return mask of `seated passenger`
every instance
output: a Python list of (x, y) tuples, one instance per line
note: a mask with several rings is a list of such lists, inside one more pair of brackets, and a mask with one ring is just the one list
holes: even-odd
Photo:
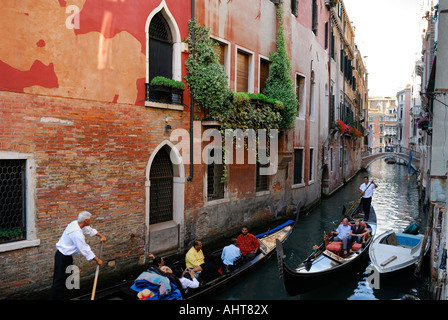
[(337, 236), (333, 239), (333, 241), (338, 242), (342, 242), (342, 249), (344, 250), (344, 254), (347, 254), (347, 252), (349, 241), (348, 237), (351, 231), (351, 227), (347, 218), (344, 218), (342, 222), (335, 231), (332, 231), (332, 235), (333, 234)]
[(241, 233), (237, 238), (237, 243), (238, 247), (241, 251), (243, 257), (244, 262), (250, 261), (256, 257), (260, 246), (260, 243), (258, 239), (252, 234), (248, 232), (248, 227), (243, 225)]
[(161, 257), (156, 257), (151, 253), (149, 253), (148, 256), (149, 257), (153, 259), (153, 265), (158, 268), (162, 271), (166, 273), (172, 273), (172, 271), (169, 267), (164, 264), (164, 259)]
[(366, 226), (361, 224), (361, 220), (360, 219), (356, 219), (354, 224), (351, 228), (350, 237), (349, 235), (350, 242), (350, 246), (352, 246), (353, 242), (355, 242), (359, 244), (361, 244), (365, 235), (367, 235), (370, 231), (365, 227)]
[(193, 271), (198, 272), (203, 270), (203, 266), (205, 262), (205, 258), (203, 253), (202, 250), (202, 242), (197, 240), (195, 240), (192, 247), (190, 249), (187, 253), (186, 256), (185, 260), (186, 264), (186, 267), (193, 270)]
[[(196, 278), (193, 270), (191, 269), (187, 269), (183, 270), (179, 267), (175, 267), (177, 268), (174, 268), (173, 273), (179, 280), (181, 284), (183, 289), (186, 290), (190, 288), (194, 289), (199, 287), (199, 282)], [(189, 279), (184, 275), (189, 274), (190, 279)]]
[(232, 238), (229, 245), (223, 248), (221, 258), (223, 266), (223, 271), (226, 273), (230, 272), (234, 270), (236, 266), (236, 263), (241, 256), (242, 256), (241, 251), (237, 246), (238, 243), (236, 238)]

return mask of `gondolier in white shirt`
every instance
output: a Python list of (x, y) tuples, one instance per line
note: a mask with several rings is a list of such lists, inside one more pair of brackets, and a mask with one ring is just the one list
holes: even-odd
[(67, 266), (73, 265), (73, 255), (80, 253), (89, 261), (94, 259), (98, 265), (102, 265), (102, 260), (97, 257), (92, 251), (90, 247), (85, 240), (85, 235), (94, 236), (98, 236), (102, 242), (106, 241), (106, 238), (96, 230), (90, 227), (91, 218), (92, 214), (86, 211), (82, 211), (78, 216), (78, 219), (68, 224), (61, 237), (56, 244), (57, 251), (55, 255), (53, 283), (50, 294), (50, 299), (63, 299), (68, 297), (68, 289), (66, 285), (66, 280), (69, 275), (71, 275), (66, 273)]
[(361, 204), (363, 209), (364, 215), (364, 221), (368, 221), (370, 213), (370, 208), (373, 194), (373, 190), (378, 187), (376, 183), (372, 180), (370, 183), (368, 176), (364, 176), (364, 183), (360, 186), (359, 190), (362, 195)]

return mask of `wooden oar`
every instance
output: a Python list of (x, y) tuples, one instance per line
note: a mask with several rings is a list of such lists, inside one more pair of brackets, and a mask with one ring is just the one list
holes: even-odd
[[(92, 293), (91, 298), (91, 300), (94, 300), (95, 296), (95, 295), (97, 284), (98, 277), (99, 273), (99, 269), (100, 265), (98, 263), (96, 270), (94, 281)], [(102, 251), (104, 242), (101, 242), (100, 252), (99, 255), (99, 259), (101, 259)]]
[[(346, 215), (350, 214), (349, 213), (358, 201), (362, 198), (363, 194), (362, 193), (360, 197), (359, 197), (348, 211)], [(365, 190), (367, 190), (370, 186), (372, 182), (371, 181)]]

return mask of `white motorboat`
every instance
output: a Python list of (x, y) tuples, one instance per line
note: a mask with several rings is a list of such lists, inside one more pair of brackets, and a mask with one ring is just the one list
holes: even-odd
[[(389, 274), (410, 267), (415, 266), (419, 258), (423, 243), (424, 235), (418, 234), (399, 233), (392, 230), (389, 230), (380, 235), (374, 240), (369, 249), (369, 256), (373, 265), (380, 274)], [(428, 241), (425, 249), (425, 253), (428, 250), (430, 242)]]

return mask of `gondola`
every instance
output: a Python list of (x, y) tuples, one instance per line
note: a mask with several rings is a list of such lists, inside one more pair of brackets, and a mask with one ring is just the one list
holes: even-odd
[[(189, 290), (183, 294), (183, 299), (198, 299), (227, 285), (254, 268), (269, 258), (275, 251), (277, 242), (282, 243), (287, 239), (293, 231), (299, 215), (299, 208), (298, 206), (295, 220), (288, 220), (275, 228), (263, 233), (256, 235), (260, 242), (260, 252), (253, 260), (241, 265), (231, 272), (222, 274), (215, 279), (205, 283), (201, 283), (199, 288)], [(137, 292), (131, 289), (134, 283), (134, 279), (96, 292), (95, 300), (137, 300)], [(206, 256), (206, 259), (220, 260), (222, 250), (218, 250)], [(90, 294), (75, 298), (74, 300), (90, 300)], [(181, 265), (182, 261), (173, 265)]]
[[(331, 233), (325, 235), (323, 243), (301, 263), (295, 268), (288, 266), (284, 259), (284, 253), (282, 243), (277, 242), (277, 257), (280, 276), (283, 280), (286, 291), (291, 296), (305, 293), (312, 290), (320, 284), (326, 283), (330, 283), (338, 277), (346, 278), (350, 274), (340, 271), (346, 271), (357, 264), (368, 252), (376, 232), (377, 227), (375, 210), (371, 207), (368, 221), (363, 221), (370, 231), (369, 235), (361, 245), (353, 244), (352, 252), (345, 255), (337, 250), (338, 243), (333, 243)], [(363, 217), (362, 210), (362, 206), (360, 205), (346, 216), (344, 207), (343, 211), (343, 216), (349, 218), (350, 223), (354, 223), (354, 219)]]

